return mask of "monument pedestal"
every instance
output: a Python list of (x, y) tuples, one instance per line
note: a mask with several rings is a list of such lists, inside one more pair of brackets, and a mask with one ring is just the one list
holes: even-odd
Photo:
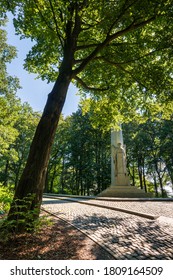
[(126, 198), (143, 198), (152, 197), (151, 194), (145, 192), (145, 191), (134, 186), (130, 186), (128, 185), (124, 186), (120, 185), (122, 186), (115, 185), (117, 186), (111, 186), (106, 189), (99, 194), (98, 193), (98, 197), (109, 197)]

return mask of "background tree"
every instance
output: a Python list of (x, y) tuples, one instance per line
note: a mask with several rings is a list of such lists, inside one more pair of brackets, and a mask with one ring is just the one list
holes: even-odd
[[(15, 140), (18, 135), (18, 131), (15, 127), (15, 124), (18, 118), (18, 111), (20, 106), (20, 102), (15, 96), (16, 91), (19, 86), (19, 82), (17, 78), (8, 75), (6, 65), (11, 62), (11, 61), (16, 55), (16, 51), (15, 47), (8, 45), (7, 42), (6, 32), (3, 28), (7, 20), (6, 18), (3, 18), (0, 10), (0, 63), (1, 67), (0, 72), (0, 127), (0, 169), (4, 167), (4, 177), (1, 179), (6, 186), (6, 179), (7, 181), (6, 175), (8, 167), (8, 163), (9, 147)], [(14, 149), (11, 152), (11, 157), (15, 157)], [(3, 164), (5, 160), (5, 165)]]
[(167, 144), (168, 139), (172, 138), (172, 131), (169, 120), (163, 120), (160, 115), (160, 119), (154, 121), (150, 120), (142, 124), (134, 122), (124, 125), (124, 136), (127, 147), (128, 166), (132, 180), (133, 184), (145, 189), (145, 191), (151, 191), (151, 185), (153, 189), (152, 191), (157, 195), (165, 196), (166, 190), (165, 186), (173, 184), (169, 170), (169, 167), (167, 167), (167, 162), (171, 162), (172, 158), (172, 154), (170, 152), (170, 148)]
[(50, 153), (61, 111), (64, 104), (68, 88), (71, 81), (77, 81), (77, 85), (85, 87), (87, 91), (96, 91), (95, 97), (101, 93), (105, 96), (111, 96), (118, 106), (118, 110), (127, 117), (127, 109), (124, 113), (125, 103), (129, 108), (129, 102), (141, 108), (146, 103), (150, 110), (150, 100), (162, 100), (163, 104), (169, 100), (170, 94), (170, 84), (172, 80), (170, 63), (172, 32), (172, 6), (171, 1), (143, 1), (135, 0), (107, 1), (81, 0), (64, 1), (40, 0), (22, 1), (14, 0), (10, 1), (1, 0), (2, 6), (15, 13), (15, 25), (17, 33), (25, 37), (29, 37), (36, 42), (27, 56), (25, 68), (30, 71), (38, 73), (40, 77), (49, 81), (55, 81), (54, 87), (49, 95), (44, 111), (36, 130), (27, 162), (14, 196), (14, 202), (9, 213), (9, 219), (16, 219), (15, 211), (13, 207), (18, 199), (22, 199), (30, 193), (35, 195), (29, 208), (32, 209), (40, 207)]
[(6, 19), (2, 19), (0, 14), (0, 63), (1, 67), (0, 74), (0, 104), (1, 108), (0, 115), (0, 142), (1, 152), (0, 150), (1, 155), (7, 152), (10, 144), (13, 142), (17, 135), (17, 131), (14, 127), (17, 117), (17, 113), (19, 102), (15, 97), (15, 92), (19, 86), (18, 79), (8, 75), (7, 70), (6, 64), (11, 62), (11, 61), (16, 55), (16, 51), (15, 47), (8, 45), (7, 42), (6, 32), (3, 28), (6, 22)]
[(110, 132), (105, 132), (98, 128), (93, 128), (92, 124), (90, 120), (89, 113), (84, 115), (82, 113), (81, 109), (77, 109), (79, 110), (71, 116), (61, 120), (58, 127), (50, 158), (46, 183), (46, 191), (82, 195), (93, 195), (101, 192), (101, 190), (106, 188), (110, 183)]
[(45, 191), (48, 192), (58, 192), (62, 193), (66, 192), (65, 184), (66, 170), (65, 163), (68, 162), (69, 154), (69, 133), (70, 121), (70, 117), (67, 117), (65, 120), (63, 116), (61, 116), (58, 128), (55, 137), (54, 145), (53, 145), (50, 158), (47, 174), (46, 179)]
[(18, 110), (18, 119), (15, 124), (15, 127), (18, 133), (18, 135), (13, 143), (10, 145), (9, 149), (9, 153), (10, 155), (12, 149), (16, 151), (16, 157), (9, 162), (9, 166), (12, 182), (16, 188), (23, 169), (26, 163), (26, 162), (28, 155), (31, 142), (35, 132), (36, 127), (39, 121), (40, 117), (39, 113), (35, 112), (33, 112), (33, 109), (26, 103), (24, 103), (24, 104), (20, 106), (20, 110)]
[(163, 120), (162, 123), (162, 128), (160, 131), (160, 142), (162, 143), (160, 151), (161, 154), (164, 159), (166, 165), (170, 178), (173, 187), (173, 127), (172, 116), (170, 120)]
[[(12, 112), (10, 116), (8, 114), (8, 126), (6, 121), (4, 122), (2, 127), (3, 133), (7, 135), (8, 139), (5, 139), (5, 145), (8, 147), (1, 150), (0, 163), (0, 180), (4, 185), (8, 185), (16, 187), (22, 171), (27, 159), (28, 154), (30, 145), (37, 125), (40, 117), (38, 113), (34, 113), (31, 107), (26, 103), (22, 105), (18, 99), (13, 98), (12, 100), (13, 102), (9, 104), (8, 113)], [(10, 130), (15, 131), (13, 134), (13, 138), (10, 138), (11, 141), (9, 141), (9, 134)], [(8, 103), (8, 99), (5, 97), (3, 97), (4, 102)], [(14, 113), (16, 116), (16, 118), (11, 120), (11, 117), (14, 117)], [(3, 111), (4, 114), (4, 107), (0, 106)]]
[[(48, 169), (46, 192), (64, 193), (78, 195), (96, 195), (110, 185), (110, 132), (100, 127), (94, 127), (91, 118), (92, 111), (83, 115), (81, 107), (78, 111), (71, 116), (61, 120), (58, 127), (53, 146)], [(169, 170), (167, 166), (172, 160), (172, 154), (170, 153), (171, 143), (169, 142), (172, 138), (172, 128), (169, 121), (161, 120), (148, 120), (147, 122), (140, 124), (134, 121), (123, 125), (124, 140), (127, 147), (127, 151), (128, 169), (130, 174), (131, 184), (141, 188), (148, 192), (154, 192), (156, 196), (165, 196), (167, 189), (167, 185), (171, 186), (171, 178)]]
[[(7, 19), (2, 17), (2, 12), (0, 9), (0, 211), (2, 212), (9, 209), (9, 204), (12, 198), (12, 192), (7, 188), (8, 178), (9, 156), (9, 150), (10, 146), (15, 140), (18, 135), (18, 132), (15, 127), (15, 124), (18, 118), (18, 114), (19, 102), (15, 96), (15, 92), (18, 87), (19, 89), (19, 83), (17, 78), (9, 76), (7, 72), (7, 66), (6, 68), (7, 63), (10, 63), (12, 59), (16, 56), (16, 49), (12, 46), (8, 45), (7, 42), (6, 33), (4, 29), (3, 29)], [(15, 151), (11, 150), (10, 156), (14, 158), (15, 156)]]
[[(7, 44), (7, 35), (5, 30), (3, 29), (7, 21), (7, 18), (0, 18), (0, 63), (1, 67), (0, 72), (0, 182), (5, 186), (7, 186), (9, 182), (12, 186), (17, 185), (18, 179), (21, 172), (22, 166), (26, 161), (30, 144), (33, 137), (36, 126), (38, 122), (38, 115), (36, 121), (36, 113), (34, 114), (31, 108), (26, 104), (22, 105), (19, 99), (15, 94), (18, 88), (20, 88), (18, 78), (8, 75), (7, 70), (7, 63), (11, 63), (12, 59), (16, 57), (16, 48)], [(30, 130), (30, 136), (28, 132), (27, 134), (28, 127)]]

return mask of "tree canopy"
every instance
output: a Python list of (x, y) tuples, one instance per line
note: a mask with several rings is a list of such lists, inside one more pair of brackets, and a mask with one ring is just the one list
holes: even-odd
[(43, 79), (54, 82), (57, 78), (62, 61), (65, 65), (64, 56), (71, 61), (68, 67), (72, 68), (70, 72), (72, 81), (85, 92), (89, 92), (94, 99), (93, 105), (96, 112), (100, 106), (103, 115), (105, 105), (109, 108), (109, 113), (114, 123), (118, 116), (122, 122), (134, 118), (136, 115), (140, 117), (139, 111), (143, 113), (143, 117), (147, 117), (151, 111), (154, 115), (159, 111), (164, 112), (165, 118), (172, 113), (172, 81), (173, 77), (172, 68), (172, 15), (173, 17), (172, 1), (149, 1), (131, 0), (111, 1), (103, 0), (99, 1), (91, 0), (79, 0), (63, 1), (43, 0), (21, 1), (12, 0), (14, 1), (1, 1), (7, 4), (7, 8), (13, 12), (15, 16), (14, 21), (17, 33), (23, 38), (31, 38), (35, 43), (27, 56), (25, 63), (25, 67), (28, 71), (36, 73)]

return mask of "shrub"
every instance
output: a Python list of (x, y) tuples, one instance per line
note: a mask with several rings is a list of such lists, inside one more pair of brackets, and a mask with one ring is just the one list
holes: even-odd
[(9, 210), (11, 202), (12, 202), (13, 196), (13, 191), (11, 187), (11, 189), (8, 187), (6, 187), (2, 185), (0, 185), (0, 214), (3, 214)]

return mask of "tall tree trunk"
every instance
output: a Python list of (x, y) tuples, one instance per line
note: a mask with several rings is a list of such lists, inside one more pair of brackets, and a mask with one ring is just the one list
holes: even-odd
[(53, 193), (54, 182), (56, 174), (56, 165), (54, 165), (53, 170), (52, 179), (51, 177), (50, 186), (50, 193)]
[(146, 194), (147, 192), (147, 188), (146, 181), (145, 172), (144, 165), (142, 169), (143, 179), (143, 183)]
[(172, 187), (173, 190), (173, 174), (172, 165), (170, 166), (166, 164), (169, 176), (171, 181)]
[(62, 165), (62, 169), (60, 178), (61, 188), (61, 194), (65, 193), (64, 192), (65, 182), (65, 157), (63, 154)]
[(158, 197), (158, 189), (156, 175), (154, 174), (153, 173), (154, 185), (156, 197)]
[(165, 195), (165, 191), (164, 190), (162, 176), (161, 178), (160, 173), (158, 173), (159, 184), (160, 186), (162, 197), (166, 196)]
[[(25, 211), (27, 214), (29, 210), (33, 210), (37, 208), (38, 210), (35, 218), (38, 217), (41, 204), (42, 200), (42, 196), (45, 183), (46, 174), (49, 160), (50, 153), (54, 138), (59, 119), (65, 100), (67, 92), (70, 82), (71, 78), (67, 71), (65, 72), (60, 71), (59, 75), (51, 93), (48, 95), (48, 99), (42, 116), (36, 130), (34, 138), (31, 145), (29, 154), (27, 162), (20, 180), (15, 192), (14, 198), (8, 216), (8, 220), (16, 220), (20, 218), (20, 212)], [(26, 205), (26, 201), (25, 203), (24, 200), (28, 195), (32, 195), (31, 202)], [(21, 211), (23, 203), (25, 204), (22, 211)], [(21, 230), (19, 226), (18, 231), (23, 231)]]
[(9, 160), (7, 160), (6, 163), (4, 173), (4, 180), (3, 185), (6, 186), (8, 185), (8, 174), (9, 164)]
[(142, 172), (141, 167), (138, 167), (138, 171), (140, 184), (140, 188), (143, 189), (143, 183)]
[(135, 180), (135, 165), (133, 161), (132, 174), (132, 184), (134, 187), (136, 183)]
[(49, 170), (47, 170), (46, 175), (45, 182), (44, 191), (45, 193), (49, 193), (49, 183), (48, 185), (49, 177)]

